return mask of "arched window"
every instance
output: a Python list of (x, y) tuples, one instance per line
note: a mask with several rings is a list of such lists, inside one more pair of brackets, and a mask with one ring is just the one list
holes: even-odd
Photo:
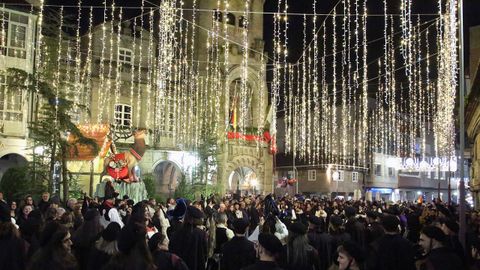
[(248, 82), (245, 90), (241, 80), (242, 79), (236, 79), (230, 83), (230, 105), (229, 114), (230, 124), (232, 128), (237, 129), (243, 126), (246, 128), (248, 127), (252, 127), (253, 121), (252, 98), (252, 88)]
[(226, 18), (226, 20), (227, 24), (234, 25), (236, 25), (236, 20), (235, 15), (231, 13), (227, 13)]

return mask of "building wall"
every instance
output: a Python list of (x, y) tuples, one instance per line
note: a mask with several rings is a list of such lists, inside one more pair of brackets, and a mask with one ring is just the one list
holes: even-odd
[[(2, 137), (0, 140), (0, 181), (2, 175), (8, 168), (16, 166), (26, 165), (26, 161), (31, 158), (27, 150), (30, 146), (28, 139), (28, 129), (27, 124), (31, 114), (32, 96), (24, 90), (21, 95), (21, 100), (13, 99), (11, 95), (3, 96), (2, 105), (3, 111), (0, 111), (0, 134)], [(9, 15), (9, 28), (7, 31), (7, 44), (0, 44), (0, 73), (4, 72), (9, 68), (14, 68), (23, 70), (32, 74), (34, 67), (34, 47), (36, 35), (36, 28), (37, 18), (35, 15), (17, 10), (0, 7), (0, 12), (4, 12)], [(13, 53), (14, 47), (10, 46), (13, 39), (13, 26), (14, 24), (20, 27), (25, 27), (25, 45), (20, 49), (21, 53)], [(12, 118), (11, 110), (5, 108), (12, 106), (12, 102), (16, 102), (14, 113), (21, 113), (21, 118), (20, 116)], [(6, 86), (1, 86), (0, 91), (6, 91)], [(19, 23), (18, 16), (22, 17)], [(17, 19), (13, 19), (13, 16), (17, 16)], [(2, 81), (6, 84), (7, 81)]]
[(480, 109), (479, 105), (480, 91), (480, 76), (479, 72), (480, 58), (480, 26), (470, 27), (470, 74), (471, 88), (466, 91), (469, 93), (466, 108), (466, 129), (471, 148), (472, 162), (470, 170), (470, 180), (469, 184), (475, 206), (476, 209), (480, 208)]
[[(98, 115), (105, 115), (100, 121), (112, 123), (114, 115), (114, 105), (120, 103), (133, 106), (133, 126), (151, 128), (152, 123), (147, 123), (147, 119), (155, 119), (155, 111), (147, 109), (148, 100), (146, 78), (147, 80), (149, 35), (148, 31), (144, 31), (143, 35), (142, 58), (137, 57), (140, 51), (140, 40), (137, 34), (136, 46), (132, 48), (133, 38), (124, 24), (120, 41), (120, 47), (130, 48), (136, 56), (133, 66), (143, 66), (140, 78), (135, 75), (134, 80), (135, 85), (134, 92), (135, 98), (139, 93), (142, 99), (140, 108), (135, 104), (130, 104), (131, 82), (130, 72), (117, 76), (116, 72), (117, 50), (117, 34), (110, 36), (111, 22), (94, 27), (92, 35), (92, 52), (94, 56), (92, 68), (92, 93), (90, 97), (91, 111), (91, 118), (85, 115), (84, 119), (93, 123), (97, 122)], [(225, 140), (225, 120), (228, 116), (230, 107), (226, 100), (221, 98), (221, 114), (218, 132), (218, 174), (214, 184), (221, 186), (222, 190), (227, 191), (227, 181), (231, 172), (240, 167), (247, 167), (254, 170), (258, 178), (257, 192), (272, 192), (272, 172), (273, 162), (268, 143), (262, 142), (248, 142), (241, 140)], [(173, 161), (183, 174), (189, 175), (189, 165), (174, 160), (170, 152), (179, 150), (177, 138), (169, 137), (160, 137), (157, 144), (153, 146), (153, 139), (150, 135), (147, 143), (152, 148), (145, 153), (139, 165), (143, 174), (153, 174), (157, 181), (158, 191), (164, 194), (168, 189), (168, 184), (157, 177), (155, 169), (160, 163), (166, 161)], [(265, 77), (261, 72), (260, 65), (265, 65), (258, 54), (249, 54), (248, 83), (253, 89), (251, 108), (253, 115), (251, 127), (265, 126), (266, 122), (260, 116), (267, 116), (268, 95)], [(227, 74), (223, 74), (225, 84), (227, 88), (232, 81), (241, 78), (242, 71), (241, 66), (243, 55), (241, 48), (232, 42), (229, 55), (229, 65)], [(249, 32), (249, 47), (263, 53), (263, 18), (261, 14), (255, 14), (250, 17)], [(194, 57), (201, 62), (207, 60), (208, 50), (206, 46), (207, 32), (201, 29), (196, 31)], [(212, 14), (207, 12), (197, 12), (196, 17), (196, 23), (205, 29), (211, 29), (213, 24)], [(237, 25), (241, 14), (236, 14), (236, 26), (229, 26), (229, 39), (238, 43), (242, 43), (242, 29)], [(197, 8), (206, 9), (215, 9), (218, 1), (197, 1)], [(229, 10), (243, 10), (244, 0), (229, 1)], [(94, 167), (94, 187), (99, 180), (98, 175), (103, 168), (101, 160)], [(263, 1), (251, 1), (251, 10), (263, 11)], [(89, 36), (87, 33), (82, 39), (82, 50), (86, 56)], [(102, 53), (104, 47), (105, 72), (100, 75), (100, 57)], [(80, 162), (75, 170), (80, 176), (89, 166)], [(113, 69), (108, 78), (109, 58), (113, 59)], [(84, 190), (89, 184), (89, 178), (85, 176), (82, 179)], [(120, 90), (121, 96), (117, 98), (113, 98), (116, 88)], [(265, 100), (260, 105), (260, 96), (263, 88)], [(100, 76), (104, 76), (104, 85), (100, 83)], [(203, 71), (207, 67), (201, 65), (198, 70)], [(106, 94), (107, 98), (105, 102), (100, 102)], [(192, 1), (185, 1), (188, 8)], [(141, 121), (136, 121), (138, 114)], [(153, 59), (157, 60), (157, 56), (153, 55)], [(128, 144), (132, 140), (123, 142)], [(105, 26), (105, 35), (102, 33)]]

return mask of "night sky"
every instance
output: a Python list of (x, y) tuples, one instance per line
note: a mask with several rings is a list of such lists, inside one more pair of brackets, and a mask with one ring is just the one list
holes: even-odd
[[(292, 63), (296, 63), (302, 53), (303, 27), (303, 16), (289, 15), (289, 53), (288, 62)], [(379, 39), (379, 41), (368, 44), (368, 62), (382, 56), (383, 54), (383, 17), (369, 17), (367, 21), (368, 34), (368, 41)], [(469, 42), (468, 27), (475, 25), (480, 25), (480, 0), (464, 0), (465, 34), (465, 53), (466, 67), (468, 71), (468, 46)], [(412, 5), (412, 13), (431, 14), (437, 12), (438, 0), (415, 0)], [(264, 29), (265, 49), (271, 58), (272, 55), (273, 31), (273, 15), (264, 15)], [(290, 13), (313, 13), (313, 0), (288, 0), (289, 10)], [(317, 0), (317, 13), (326, 14), (330, 13), (332, 8), (342, 0)], [(368, 14), (383, 14), (383, 0), (368, 0)], [(116, 6), (130, 7), (141, 7), (141, 0), (115, 0)], [(68, 5), (73, 6), (77, 5), (78, 0), (45, 0), (46, 5)], [(400, 14), (400, 0), (394, 1), (387, 0), (389, 6), (388, 13), (395, 14)], [(275, 12), (277, 9), (277, 4), (279, 0), (265, 0), (265, 12)], [(88, 27), (88, 8), (82, 9), (82, 33), (85, 33)], [(94, 24), (102, 23), (104, 10), (101, 8), (94, 8)], [(137, 8), (131, 9), (124, 9), (123, 18), (126, 19), (131, 18), (140, 14), (140, 10)], [(102, 6), (103, 1), (93, 0), (82, 0), (82, 5), (86, 7), (92, 5), (97, 7)], [(307, 43), (311, 40), (313, 31), (312, 26), (312, 16), (308, 16)], [(77, 15), (77, 10), (74, 6), (70, 8), (65, 8), (65, 13), (70, 14), (75, 19)], [(152, 7), (161, 0), (146, 0), (146, 7)], [(422, 16), (420, 20), (427, 21), (436, 18), (436, 16)], [(318, 16), (319, 25), (327, 16)], [(4, 2), (15, 3), (15, 0), (0, 0), (0, 3)], [(378, 71), (369, 69), (369, 77)], [(58, 10), (58, 8), (48, 6), (47, 10)], [(111, 0), (106, 0), (109, 7), (113, 1)], [(341, 2), (337, 10), (341, 13)], [(266, 80), (271, 81), (271, 73)], [(144, 17), (146, 23), (149, 19)], [(363, 4), (363, 0), (357, 1)]]

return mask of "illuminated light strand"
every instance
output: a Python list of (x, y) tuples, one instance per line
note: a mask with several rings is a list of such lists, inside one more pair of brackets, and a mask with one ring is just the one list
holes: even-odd
[(321, 110), (322, 108), (321, 122), (321, 131), (323, 135), (321, 145), (321, 160), (319, 160), (319, 163), (325, 163), (328, 159), (328, 153), (331, 153), (331, 149), (332, 145), (331, 140), (331, 134), (330, 121), (326, 121), (331, 118), (331, 109), (329, 109), (333, 107), (329, 104), (329, 87), (327, 83), (326, 72), (326, 61), (327, 47), (326, 43), (327, 29), (327, 25), (325, 22), (324, 26), (323, 31), (322, 41), (323, 40), (322, 46), (321, 69), (321, 76), (322, 80), (321, 85), (322, 91)]
[[(112, 79), (113, 63), (114, 59), (113, 58), (114, 52), (113, 48), (114, 48), (114, 26), (115, 10), (116, 6), (115, 5), (115, 1), (112, 2), (111, 16), (111, 20), (109, 23), (110, 27), (109, 42), (109, 51), (108, 68), (106, 88), (106, 92), (112, 92)], [(105, 95), (105, 101), (107, 120), (113, 120), (113, 125), (115, 131), (117, 127), (117, 121), (114, 120), (116, 118), (111, 113), (113, 108), (112, 107), (111, 101), (108, 97), (108, 95)], [(117, 96), (115, 95), (113, 100), (115, 101), (117, 100)]]
[(332, 109), (332, 134), (331, 138), (332, 146), (331, 156), (330, 160), (334, 163), (338, 162), (338, 156), (337, 156), (339, 152), (338, 145), (339, 140), (337, 136), (338, 131), (337, 114), (336, 104), (337, 102), (336, 96), (337, 90), (337, 56), (336, 58), (337, 52), (336, 48), (337, 46), (337, 35), (335, 34), (337, 29), (336, 18), (337, 18), (336, 13), (336, 7), (334, 7), (332, 20), (333, 38), (332, 52), (333, 56), (333, 70), (332, 72), (333, 76), (333, 80)]
[[(143, 33), (144, 35), (144, 30), (143, 26), (144, 24), (145, 0), (141, 0), (141, 4), (140, 29), (139, 37), (140, 41), (139, 44), (138, 67), (137, 80), (139, 84), (138, 88), (137, 97), (137, 102), (135, 107), (136, 109), (136, 121), (138, 126), (140, 126), (140, 122), (141, 120), (140, 116), (142, 115), (142, 98), (144, 90), (141, 86), (140, 88), (140, 82), (144, 81), (143, 80), (142, 75), (143, 60), (144, 62), (143, 55), (143, 48), (144, 44), (143, 42), (144, 38)], [(136, 33), (137, 29), (134, 29), (134, 33), (136, 36)]]
[(38, 34), (37, 45), (35, 49), (35, 78), (37, 79), (35, 85), (35, 91), (38, 95), (39, 91), (39, 86), (38, 82), (41, 74), (39, 72), (43, 66), (41, 63), (43, 63), (42, 59), (43, 39), (43, 34), (42, 32), (43, 28), (44, 4), (44, 0), (39, 0), (39, 13), (37, 25), (38, 25)]
[[(306, 118), (305, 116), (306, 112), (305, 106), (306, 100), (307, 77), (307, 72), (308, 56), (304, 62), (303, 61), (302, 68), (302, 75), (301, 98), (301, 102), (302, 102), (300, 118), (301, 120), (300, 124), (300, 129), (293, 129), (298, 133), (299, 139), (298, 137), (299, 145), (299, 157), (303, 158), (305, 149), (305, 132), (306, 134), (305, 128), (306, 126), (304, 122)], [(303, 18), (303, 48), (306, 55), (308, 53), (306, 47), (307, 45), (306, 38), (307, 20), (305, 15)], [(297, 119), (294, 120), (297, 122)]]
[[(313, 18), (313, 35), (314, 40), (313, 49), (313, 73), (317, 76), (314, 76), (313, 81), (313, 91), (314, 107), (313, 111), (314, 115), (312, 120), (313, 122), (313, 135), (312, 133), (313, 141), (313, 154), (312, 163), (319, 163), (319, 158), (320, 144), (322, 135), (320, 129), (320, 117), (321, 112), (320, 103), (321, 102), (319, 93), (318, 78), (319, 69), (318, 64), (319, 52), (318, 43), (317, 22), (317, 17), (315, 16)], [(313, 2), (313, 9), (315, 15), (317, 13), (316, 7), (317, 1), (315, 0)]]
[[(75, 66), (74, 83), (75, 87), (72, 90), (73, 100), (75, 104), (79, 104), (83, 97), (86, 91), (82, 91), (83, 87), (81, 85), (81, 79), (80, 77), (82, 68), (81, 51), (81, 47), (80, 49), (81, 43), (80, 30), (81, 22), (82, 0), (78, 0), (78, 7), (77, 26), (75, 40)], [(80, 111), (76, 110), (75, 114), (80, 114)]]
[[(153, 82), (153, 74), (154, 70), (153, 55), (152, 53), (149, 53), (147, 59), (147, 64), (148, 68), (147, 73), (147, 102), (146, 111), (151, 113), (152, 109), (152, 98), (153, 92), (152, 94)], [(152, 9), (149, 13), (149, 33), (148, 52), (153, 52), (153, 46), (154, 46), (153, 42), (154, 18), (154, 12)], [(152, 114), (148, 112), (146, 122), (146, 126), (151, 126), (152, 124)]]
[(249, 103), (251, 95), (248, 83), (248, 64), (249, 60), (248, 49), (249, 45), (248, 38), (248, 23), (249, 19), (248, 16), (249, 4), (250, 0), (245, 0), (245, 11), (243, 15), (244, 23), (242, 31), (243, 45), (242, 50), (242, 54), (241, 73), (242, 71), (241, 80), (241, 86), (240, 105), (241, 109), (240, 120), (240, 131), (242, 134), (245, 133), (246, 124), (246, 119), (249, 119), (248, 110)]
[[(120, 63), (119, 64), (120, 48), (121, 44), (122, 16), (123, 10), (121, 6), (119, 9), (117, 24), (117, 30), (115, 52), (116, 59), (115, 60), (115, 64), (116, 64), (115, 68), (114, 95), (114, 107), (115, 105), (120, 103), (120, 99), (122, 95), (121, 90), (121, 71), (122, 67)], [(114, 121), (114, 128), (117, 128), (117, 121)], [(113, 29), (114, 22), (114, 18), (112, 15), (112, 27)], [(117, 114), (116, 109), (114, 109), (114, 114), (116, 114)], [(122, 126), (126, 123), (121, 122), (121, 126)], [(110, 55), (110, 60), (112, 57), (112, 55)], [(130, 121), (130, 125), (132, 124)], [(115, 119), (115, 115), (114, 116)]]
[[(84, 72), (84, 78), (83, 83), (85, 86), (85, 95), (84, 102), (86, 106), (91, 107), (92, 103), (92, 68), (93, 60), (92, 62), (93, 53), (92, 49), (93, 39), (93, 8), (91, 7), (89, 11), (88, 38), (87, 52), (86, 61), (86, 65), (85, 63), (86, 68)], [(90, 122), (89, 118), (87, 121)]]
[[(107, 12), (106, 5), (106, 0), (104, 3), (105, 7), (103, 17), (102, 32), (102, 36), (101, 40), (102, 46), (100, 59), (99, 70), (99, 81), (100, 85), (99, 89), (105, 89), (105, 77), (104, 79), (105, 69), (106, 39), (106, 10)], [(99, 92), (99, 96), (98, 101), (99, 99), (97, 110), (98, 110), (97, 117), (97, 123), (102, 123), (104, 119), (103, 120), (103, 116), (105, 109), (104, 107), (105, 103), (105, 99), (108, 91), (97, 91)]]
[[(135, 81), (136, 69), (135, 70), (136, 64), (136, 55), (137, 49), (136, 38), (137, 18), (136, 16), (133, 20), (133, 28), (132, 35), (133, 33), (132, 48), (133, 48), (131, 58), (131, 64), (132, 62), (130, 73), (130, 83), (129, 104), (133, 107), (134, 103), (134, 100), (135, 88), (137, 88), (137, 91), (140, 92), (139, 87), (136, 83)], [(140, 117), (140, 113), (138, 113), (138, 109), (136, 105), (135, 108), (137, 111), (132, 117), (132, 125), (134, 122), (136, 126), (139, 127), (140, 125), (139, 121)], [(132, 110), (132, 113), (136, 111)], [(136, 121), (133, 120), (135, 119)]]
[[(342, 37), (342, 54), (341, 59), (342, 63), (341, 70), (341, 79), (342, 77), (341, 85), (342, 89), (341, 98), (342, 107), (341, 105), (341, 131), (344, 136), (341, 136), (341, 145), (342, 151), (340, 157), (340, 163), (345, 165), (346, 156), (347, 156), (348, 135), (347, 127), (348, 113), (347, 109), (348, 85), (348, 79), (345, 72), (348, 72), (348, 64), (349, 66), (347, 55), (347, 35), (349, 35), (347, 27), (348, 21), (347, 16), (343, 16), (343, 20), (342, 29), (343, 30)], [(342, 0), (343, 8), (343, 13), (346, 14), (350, 11), (347, 10), (347, 0)]]
[[(222, 22), (223, 26), (223, 33), (224, 37), (223, 41), (224, 47), (224, 73), (228, 75), (229, 65), (229, 56), (230, 48), (228, 28), (227, 20), (228, 8), (228, 0), (224, 0), (223, 3), (224, 8), (223, 11), (223, 18)], [(224, 87), (225, 91), (223, 96), (224, 104), (224, 114), (225, 118), (224, 120), (225, 130), (224, 139), (224, 143), (228, 143), (228, 131), (230, 124), (230, 120), (229, 113), (230, 109), (233, 104), (230, 104), (230, 98), (231, 94), (230, 87), (230, 82), (226, 81)]]
[(363, 0), (362, 17), (361, 23), (362, 29), (362, 68), (363, 72), (362, 77), (362, 98), (361, 111), (362, 109), (361, 118), (361, 137), (359, 143), (359, 166), (366, 166), (366, 159), (367, 161), (366, 153), (366, 149), (369, 145), (367, 139), (369, 138), (368, 129), (368, 90), (367, 79), (368, 75), (367, 70), (367, 10), (367, 0)]

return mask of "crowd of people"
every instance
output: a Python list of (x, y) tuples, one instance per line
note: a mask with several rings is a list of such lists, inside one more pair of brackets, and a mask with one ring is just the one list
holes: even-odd
[(460, 245), (458, 216), (455, 205), (447, 205), (439, 201), (430, 203), (399, 202), (395, 203), (373, 202), (361, 200), (353, 201), (297, 195), (276, 198), (272, 195), (210, 197), (192, 201), (181, 198), (170, 198), (164, 203), (152, 199), (134, 203), (127, 195), (119, 199), (116, 191), (107, 191), (104, 198), (81, 198), (68, 200), (63, 204), (51, 198), (48, 192), (43, 193), (39, 202), (35, 203), (32, 196), (26, 196), (23, 201), (9, 201), (0, 192), (0, 270), (42, 269), (152, 269), (201, 270), (278, 269), (295, 270), (360, 269), (387, 270), (432, 269), (437, 270), (480, 269), (480, 216), (474, 209), (467, 212), (466, 246)]

